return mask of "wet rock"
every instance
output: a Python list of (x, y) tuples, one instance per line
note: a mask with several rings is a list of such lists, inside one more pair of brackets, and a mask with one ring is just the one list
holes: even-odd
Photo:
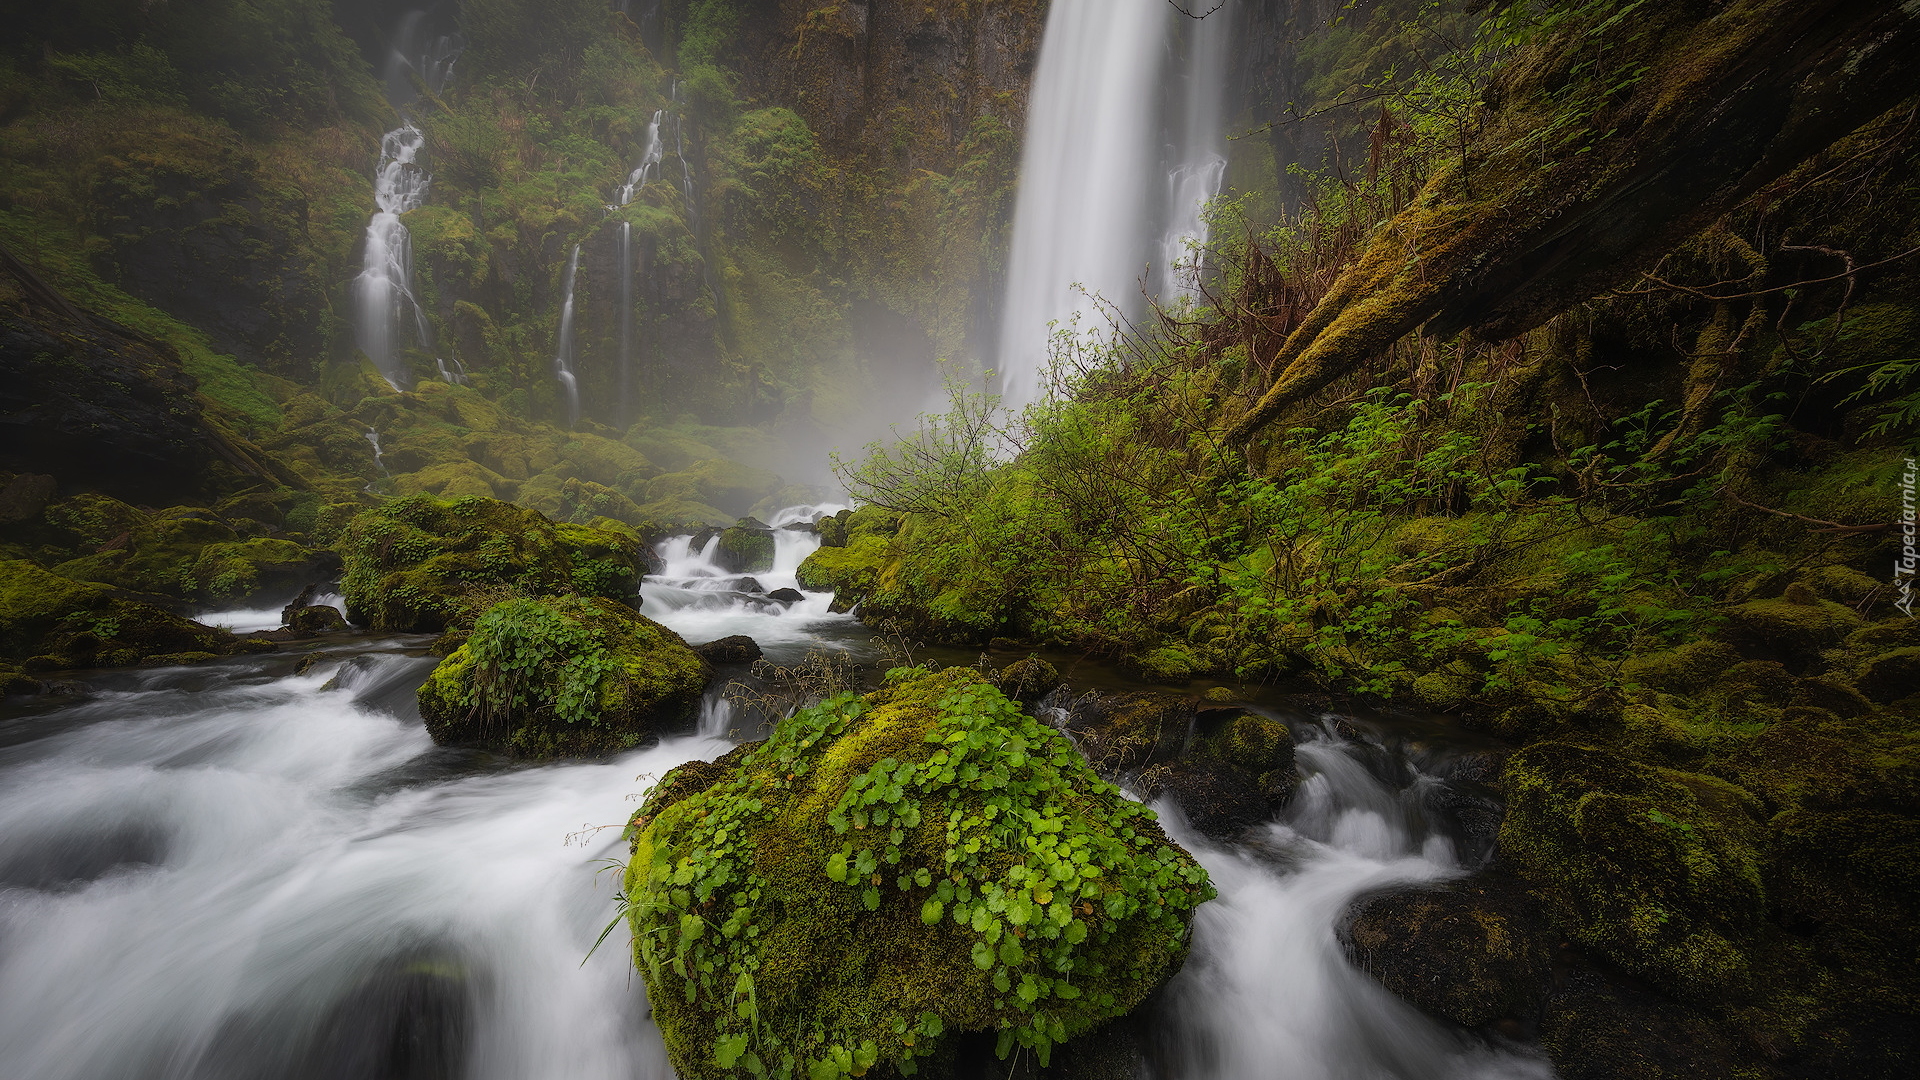
[(1072, 737), (1098, 773), (1109, 778), (1172, 759), (1178, 754), (1194, 724), (1194, 705), (1187, 697), (1170, 693), (1142, 691), (1110, 695), (1091, 693), (1072, 700), (1064, 722), (1064, 730)]
[(303, 638), (347, 631), (350, 627), (337, 609), (329, 605), (316, 605), (297, 609), (286, 617), (285, 627), (292, 637)]
[(800, 591), (790, 588), (782, 588), (767, 594), (768, 599), (784, 604), (791, 604), (803, 601), (806, 597)]
[(767, 591), (762, 583), (756, 577), (742, 577), (736, 584), (735, 591), (757, 595), (765, 595)]
[(999, 671), (994, 680), (997, 687), (1008, 696), (1030, 706), (1044, 698), (1061, 685), (1062, 680), (1057, 670), (1045, 660), (1038, 657), (1029, 657), (1007, 666)]
[(1150, 801), (1165, 797), (1177, 806), (1192, 828), (1206, 836), (1224, 841), (1245, 829), (1268, 820), (1273, 810), (1268, 797), (1245, 771), (1210, 758), (1184, 758), (1140, 770), (1133, 784), (1142, 797)]
[(693, 647), (693, 651), (708, 663), (714, 665), (751, 663), (763, 657), (762, 650), (752, 638), (744, 635), (732, 635)]
[(24, 473), (14, 477), (0, 489), (0, 525), (31, 521), (39, 518), (57, 489), (57, 483), (54, 477), (42, 474)]
[(773, 565), (775, 546), (772, 530), (755, 518), (745, 518), (733, 526), (719, 533), (719, 541), (714, 550), (713, 562), (724, 570), (734, 573), (761, 572), (770, 570)]
[(506, 601), (479, 617), (468, 640), (437, 666), (416, 696), (429, 734), (442, 745), (472, 745), (508, 751), (527, 758), (604, 754), (631, 748), (662, 731), (689, 721), (697, 713), (708, 674), (708, 665), (673, 632), (612, 599), (564, 596)]
[(224, 630), (198, 624), (116, 589), (89, 582), (73, 581), (22, 560), (0, 563), (0, 657), (16, 659), (28, 671), (175, 662), (188, 653), (199, 658), (274, 650), (273, 643), (238, 637)]
[(1545, 905), (1521, 880), (1496, 869), (1440, 888), (1395, 891), (1364, 896), (1350, 905), (1339, 934), (1352, 962), (1395, 994), (1430, 1013), (1469, 1028), (1512, 1019), (1531, 1027), (1550, 992), (1554, 935), (1543, 914)]
[(1625, 980), (1611, 978), (1592, 969), (1575, 969), (1548, 1002), (1539, 1028), (1540, 1044), (1552, 1060), (1560, 1080), (1695, 1080), (1707, 1077), (1778, 1076), (1754, 1046), (1709, 1014)]

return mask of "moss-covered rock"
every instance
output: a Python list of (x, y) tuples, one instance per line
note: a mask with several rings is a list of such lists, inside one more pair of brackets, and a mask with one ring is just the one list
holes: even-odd
[(1027, 705), (1032, 705), (1060, 686), (1063, 680), (1053, 665), (1038, 656), (1029, 656), (1000, 670), (994, 678), (995, 685), (1008, 696)]
[(509, 600), (490, 608), (476, 622), (470, 635), (437, 667), (417, 695), (429, 733), (440, 743), (485, 746), (532, 758), (616, 752), (637, 745), (660, 730), (688, 721), (698, 710), (708, 669), (677, 634), (615, 601), (601, 597), (560, 596)]
[(199, 658), (273, 649), (271, 643), (236, 637), (227, 631), (197, 624), (153, 605), (118, 594), (116, 590), (95, 583), (72, 580), (25, 561), (0, 562), (0, 656), (22, 661), (29, 670), (158, 663), (190, 653)]
[(1365, 896), (1350, 906), (1341, 936), (1355, 964), (1399, 996), (1433, 1014), (1470, 1028), (1508, 1019), (1531, 1021), (1540, 1012), (1551, 984), (1551, 963), (1555, 941), (1539, 898), (1509, 874), (1497, 870), (1439, 888), (1396, 891)]
[(771, 529), (757, 519), (745, 518), (721, 532), (713, 557), (717, 565), (734, 573), (754, 573), (770, 570), (774, 563), (775, 541)]
[(1170, 693), (1142, 691), (1110, 695), (1090, 695), (1072, 702), (1065, 725), (1094, 768), (1101, 775), (1112, 779), (1148, 765), (1170, 760), (1179, 752), (1193, 723), (1195, 711), (1192, 700)]
[(1779, 660), (1790, 667), (1807, 664), (1817, 658), (1820, 651), (1833, 646), (1864, 624), (1864, 620), (1847, 606), (1820, 598), (1806, 585), (1795, 583), (1778, 599), (1748, 601), (1729, 610), (1725, 637), (1749, 657)]
[(1500, 853), (1564, 907), (1561, 914), (1575, 940), (1666, 991), (1701, 1001), (1721, 1001), (1750, 991), (1749, 950), (1760, 934), (1766, 909), (1755, 799), (1743, 790), (1716, 778), (1637, 763), (1614, 752), (1563, 742), (1541, 742), (1509, 757), (1502, 777), (1509, 808), (1499, 836)]
[(833, 611), (840, 612), (849, 611), (872, 591), (891, 556), (888, 541), (877, 537), (860, 537), (843, 546), (824, 546), (809, 554), (796, 571), (799, 586), (810, 591), (834, 592)]
[(1187, 949), (1192, 909), (1212, 895), (1203, 870), (1163, 836), (1150, 813), (1092, 775), (1068, 741), (1030, 718), (971, 671), (904, 669), (868, 698), (840, 695), (783, 721), (766, 743), (741, 756), (730, 774), (675, 802), (656, 794), (634, 818), (626, 890), (635, 954), (673, 1065), (688, 1080), (755, 1074), (828, 1077), (899, 1071), (945, 1060), (960, 1032), (998, 1032), (1002, 1056), (1017, 1043), (1035, 1049), (1044, 1063), (1051, 1048), (1135, 1007), (1178, 968)]
[(585, 526), (551, 522), (535, 511), (491, 499), (469, 497), (447, 500), (412, 495), (355, 517), (341, 543), (346, 564), (343, 586), (351, 619), (378, 631), (436, 632), (472, 619), (507, 592), (525, 595), (580, 595), (632, 601), (647, 563), (639, 543), (631, 536)]

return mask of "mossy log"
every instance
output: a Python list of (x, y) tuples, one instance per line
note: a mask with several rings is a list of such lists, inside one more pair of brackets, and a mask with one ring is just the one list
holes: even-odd
[(1517, 56), (1489, 92), (1482, 124), (1460, 159), (1440, 169), (1409, 208), (1386, 224), (1267, 364), (1281, 373), (1256, 406), (1233, 423), (1228, 438), (1244, 444), (1287, 411), (1413, 330), (1444, 337), (1467, 331), (1487, 341), (1512, 337), (1652, 266), (1661, 255), (1766, 185), (1911, 94), (1920, 80), (1920, 15), (1907, 6), (1864, 0), (1737, 0), (1722, 4), (1687, 1), (1652, 4), (1601, 3)]

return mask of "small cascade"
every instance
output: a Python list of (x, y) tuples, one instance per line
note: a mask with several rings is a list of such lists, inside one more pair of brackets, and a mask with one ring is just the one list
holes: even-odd
[(1176, 806), (1157, 806), (1168, 832), (1206, 866), (1220, 896), (1197, 912), (1192, 955), (1165, 993), (1167, 1073), (1192, 1080), (1227, 1080), (1273, 1074), (1274, 1062), (1286, 1062), (1286, 1075), (1297, 1080), (1551, 1080), (1553, 1070), (1536, 1052), (1493, 1045), (1435, 1022), (1352, 965), (1335, 933), (1347, 905), (1366, 892), (1438, 882), (1467, 873), (1434, 802), (1446, 782), (1420, 773), (1412, 763), (1373, 744), (1342, 738), (1328, 724), (1295, 722), (1300, 785), (1280, 818), (1231, 847), (1188, 833)]
[(696, 734), (704, 738), (727, 738), (738, 724), (737, 707), (723, 693), (709, 693), (703, 701)]
[(580, 255), (580, 244), (575, 244), (570, 255), (565, 278), (555, 361), (555, 373), (568, 399), (567, 425), (570, 429), (579, 421), (580, 401), (577, 381), (574, 369), (574, 290)]
[[(787, 507), (772, 516), (774, 552), (770, 569), (743, 573), (726, 569), (717, 563), (718, 534), (700, 539), (688, 534), (664, 540), (655, 548), (662, 569), (644, 579), (641, 613), (675, 630), (691, 642), (700, 643), (735, 634), (751, 636), (764, 648), (797, 645), (816, 639), (824, 626), (836, 624), (852, 628), (853, 616), (829, 612), (833, 594), (801, 590), (796, 575), (800, 564), (819, 547), (819, 537), (814, 531), (783, 528), (790, 524), (813, 521), (842, 508), (824, 505)], [(768, 595), (785, 588), (801, 592), (802, 600), (782, 602)]]
[(675, 153), (680, 165), (681, 173), (680, 189), (685, 205), (690, 230), (698, 237), (698, 210), (696, 205), (694, 184), (684, 145), (683, 109), (679, 97), (679, 81), (676, 77), (670, 85), (670, 99), (673, 104), (673, 118), (675, 142)]
[[(384, 464), (383, 451), (378, 431), (369, 425), (363, 435), (371, 445), (375, 464), (380, 470), (383, 476), (390, 478), (392, 474)], [(365, 489), (371, 493), (379, 481), (369, 482)]]

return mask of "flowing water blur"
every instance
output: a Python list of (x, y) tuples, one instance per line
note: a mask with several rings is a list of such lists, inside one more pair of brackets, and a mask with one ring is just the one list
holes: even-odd
[[(603, 763), (562, 762), (523, 768), (485, 753), (433, 747), (419, 721), (412, 693), (435, 661), (417, 653), (424, 639), (360, 640), (334, 650), (301, 675), (284, 656), (103, 676), (80, 697), (21, 709), (0, 725), (0, 1011), (0, 1077), (28, 1080), (499, 1080), (671, 1077), (620, 932), (582, 964), (610, 917), (617, 877), (595, 871), (624, 855), (618, 831), (640, 794), (671, 766), (724, 753), (744, 725), (731, 702), (710, 694), (694, 732)], [(1536, 1056), (1489, 1046), (1428, 1019), (1349, 966), (1333, 933), (1345, 905), (1367, 890), (1441, 880), (1467, 871), (1435, 802), (1447, 782), (1421, 774), (1404, 758), (1296, 718), (1302, 784), (1281, 818), (1243, 843), (1219, 844), (1190, 835), (1168, 808), (1169, 830), (1208, 866), (1221, 897), (1199, 910), (1193, 956), (1152, 1019), (1159, 1076), (1196, 1080), (1267, 1077), (1295, 1080), (1438, 1080), (1550, 1076)], [(727, 571), (684, 536), (662, 544), (663, 568), (644, 585), (644, 608), (694, 642), (746, 632), (779, 663), (825, 648), (872, 656), (864, 628), (818, 593), (787, 605), (771, 599), (819, 542), (813, 532), (775, 528), (775, 566), (752, 575)], [(813, 520), (837, 507), (795, 507), (774, 516), (776, 525)], [(265, 613), (208, 615), (240, 625)]]

